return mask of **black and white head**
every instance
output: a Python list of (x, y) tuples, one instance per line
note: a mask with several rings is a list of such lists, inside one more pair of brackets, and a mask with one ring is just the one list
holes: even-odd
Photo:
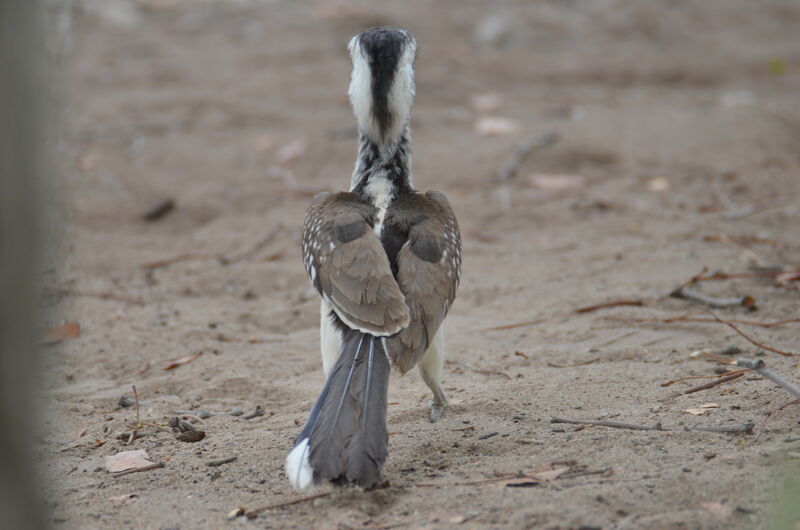
[(368, 29), (353, 37), (348, 45), (353, 65), (351, 80), (348, 93), (361, 132), (378, 144), (387, 144), (396, 141), (402, 133), (410, 117), (410, 110), (414, 95), (414, 62), (416, 54), (416, 41), (406, 30), (390, 27), (376, 27)]

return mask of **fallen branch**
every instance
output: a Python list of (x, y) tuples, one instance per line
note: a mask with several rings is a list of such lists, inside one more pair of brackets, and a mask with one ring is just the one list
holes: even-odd
[(644, 306), (644, 302), (640, 300), (618, 300), (620, 301), (615, 301), (604, 303), (578, 308), (574, 310), (575, 313), (580, 314), (591, 312), (602, 309), (621, 306)]
[(658, 431), (669, 431), (692, 430), (727, 433), (728, 432), (741, 432), (750, 433), (754, 426), (752, 423), (728, 425), (729, 426), (706, 426), (697, 424), (691, 427), (673, 428), (664, 428), (660, 422), (650, 426), (623, 422), (599, 420), (600, 421), (578, 420), (554, 417), (549, 422), (594, 426), (600, 426), (635, 430)]
[(796, 355), (795, 353), (779, 350), (765, 345), (756, 341), (747, 335), (732, 323), (723, 319), (711, 311), (703, 308), (704, 311), (720, 322), (730, 327), (741, 336), (753, 344), (758, 347), (787, 357), (791, 357)]
[(718, 426), (694, 425), (686, 430), (692, 430), (723, 433), (744, 433), (751, 434), (755, 425), (751, 422), (743, 424), (738, 424), (723, 426)]
[[(603, 318), (609, 320), (639, 323), (665, 323), (686, 322), (709, 323), (721, 323), (720, 321), (712, 318), (696, 317), (697, 312), (690, 312), (674, 317), (660, 318), (656, 317), (640, 318), (624, 318), (611, 316)], [(769, 322), (760, 322), (751, 320), (735, 319), (728, 319), (728, 322), (741, 325), (755, 326), (765, 328), (769, 328), (796, 323), (800, 323), (800, 318), (795, 318)]]
[(687, 389), (685, 391), (674, 393), (659, 401), (668, 401), (682, 395), (686, 395), (709, 389), (714, 387), (739, 378), (743, 376), (746, 371), (738, 371), (734, 372), (729, 372), (718, 377), (721, 377), (715, 381)]
[(756, 372), (763, 377), (769, 379), (779, 386), (783, 388), (797, 398), (800, 398), (800, 387), (797, 386), (785, 380), (772, 371), (766, 368), (764, 362), (761, 360), (740, 359), (736, 361), (736, 365), (741, 367), (750, 369)]
[(297, 504), (314, 500), (332, 495), (335, 492), (331, 491), (288, 500), (278, 502), (250, 510), (246, 510), (245, 514), (250, 518), (250, 514), (256, 514), (274, 509)]
[(496, 331), (507, 330), (521, 327), (525, 327), (539, 324), (545, 322), (549, 320), (547, 317), (542, 319), (510, 324), (487, 328), (482, 329), (481, 331)]
[[(670, 386), (675, 383), (687, 380), (696, 379), (702, 379), (713, 378), (717, 379), (732, 375), (735, 373), (741, 374), (748, 370), (744, 369), (732, 372), (727, 372), (722, 374), (703, 376), (692, 376), (684, 377), (666, 382), (661, 384), (662, 387)], [(718, 384), (716, 381), (714, 384)]]
[(756, 309), (756, 301), (750, 296), (744, 296), (732, 298), (720, 298), (704, 294), (686, 287), (681, 287), (670, 293), (671, 297), (690, 300), (716, 308), (725, 308), (737, 306), (743, 306), (751, 310)]
[(555, 417), (551, 417), (550, 423), (559, 423), (594, 426), (601, 426), (637, 430), (664, 430), (660, 422), (650, 426), (642, 425), (623, 422), (603, 420), (594, 421), (586, 420), (578, 420)]

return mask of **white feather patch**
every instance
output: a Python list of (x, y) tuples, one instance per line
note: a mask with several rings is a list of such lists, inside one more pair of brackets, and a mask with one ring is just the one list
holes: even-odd
[(313, 483), (313, 471), (310, 465), (308, 454), (309, 452), (309, 439), (305, 438), (298, 444), (295, 447), (286, 458), (285, 470), (291, 483), (294, 488), (301, 491), (306, 489)]

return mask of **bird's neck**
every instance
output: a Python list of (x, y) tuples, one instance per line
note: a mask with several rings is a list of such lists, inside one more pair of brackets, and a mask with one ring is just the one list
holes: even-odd
[(381, 143), (376, 142), (368, 135), (363, 132), (359, 132), (359, 145), (358, 154), (351, 182), (351, 191), (357, 194), (362, 195), (379, 209), (385, 209), (396, 197), (413, 192), (410, 167), (410, 145), (408, 125), (405, 124), (397, 138)]

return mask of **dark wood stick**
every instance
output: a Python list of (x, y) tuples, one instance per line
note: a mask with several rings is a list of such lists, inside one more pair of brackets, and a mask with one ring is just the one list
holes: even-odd
[(560, 423), (595, 426), (601, 426), (637, 430), (664, 430), (660, 422), (650, 426), (622, 422), (603, 420), (594, 421), (586, 420), (578, 420), (556, 417), (552, 417), (549, 423)]
[(749, 296), (744, 296), (732, 298), (721, 298), (712, 296), (693, 290), (688, 287), (682, 287), (670, 293), (671, 297), (690, 300), (716, 308), (725, 308), (737, 306), (744, 306), (751, 309), (755, 308), (755, 300)]
[[(727, 372), (723, 374), (710, 375), (706, 376), (690, 376), (684, 377), (666, 382), (661, 384), (662, 387), (666, 387), (681, 381), (696, 379), (705, 379), (712, 378), (717, 379), (732, 375), (735, 373), (744, 373), (747, 369), (744, 369), (733, 372)], [(714, 384), (718, 384), (716, 381)]]
[(756, 346), (780, 355), (788, 357), (792, 357), (796, 355), (795, 353), (779, 350), (765, 345), (756, 341), (740, 330), (737, 326), (730, 322), (723, 319), (711, 311), (704, 308), (701, 309), (720, 322), (730, 327), (741, 336)]
[(783, 379), (774, 372), (766, 368), (764, 362), (760, 360), (740, 359), (736, 361), (736, 365), (744, 368), (748, 368), (756, 372), (763, 377), (769, 379), (779, 386), (783, 388), (797, 398), (800, 398), (800, 387)]
[[(665, 398), (663, 398), (659, 401), (668, 401), (677, 397), (693, 393), (712, 388), (725, 383), (729, 381), (737, 379), (743, 376), (745, 372), (741, 371), (738, 371), (733, 374), (702, 385), (696, 386), (681, 392), (677, 392), (670, 395)], [(721, 374), (724, 376), (728, 374)]]
[(609, 302), (587, 306), (575, 309), (574, 312), (579, 314), (591, 312), (602, 309), (620, 306), (643, 306), (644, 302), (641, 300), (635, 299), (633, 300), (621, 300)]

